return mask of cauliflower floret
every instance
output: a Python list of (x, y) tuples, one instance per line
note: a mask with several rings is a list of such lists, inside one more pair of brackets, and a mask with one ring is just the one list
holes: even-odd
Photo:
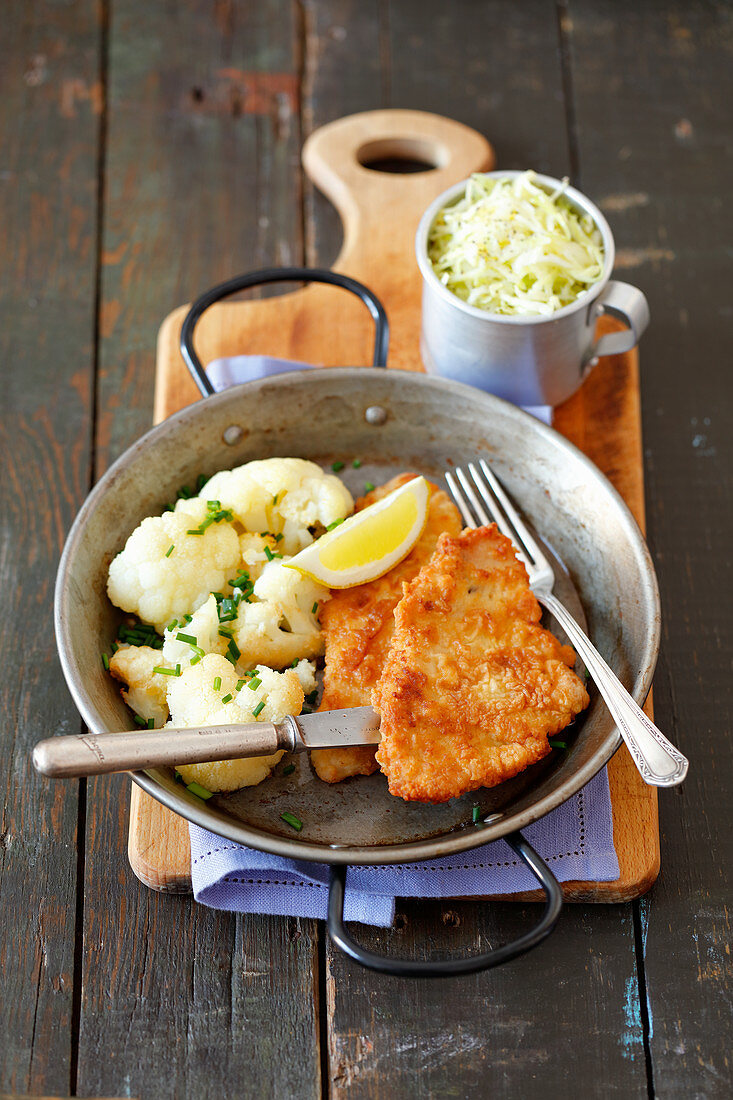
[(152, 672), (155, 667), (174, 667), (162, 657), (160, 651), (147, 646), (121, 646), (109, 660), (109, 670), (114, 677), (127, 685), (127, 692), (123, 689), (121, 693), (126, 703), (134, 712), (147, 721), (152, 718), (155, 729), (165, 725), (169, 713), (167, 700), (168, 676)]
[(128, 539), (124, 548), (111, 563), (107, 589), (110, 600), (123, 610), (137, 614), (142, 621), (153, 624), (161, 634), (171, 620), (196, 610), (206, 601), (210, 593), (221, 589), (240, 562), (239, 537), (228, 521), (211, 523), (201, 535), (189, 535), (187, 531), (198, 528), (209, 514), (205, 499), (179, 500), (173, 513), (169, 511), (160, 516), (146, 518)]
[(241, 661), (245, 666), (260, 661), (276, 667), (284, 667), (299, 658), (307, 658), (321, 654), (324, 649), (324, 640), (317, 620), (318, 604), (329, 598), (329, 590), (294, 570), (284, 568), (283, 563), (275, 561), (266, 565), (254, 586), (254, 602), (240, 604), (237, 619), (233, 624), (235, 640), (241, 654)]
[[(162, 653), (167, 664), (174, 668), (178, 664), (184, 669), (189, 667), (193, 658), (202, 656), (197, 650), (202, 650), (206, 653), (217, 653), (222, 655), (226, 654), (229, 639), (219, 635), (220, 625), (218, 615), (216, 598), (212, 593), (206, 602), (193, 613), (190, 622), (185, 622), (165, 631)], [(177, 635), (181, 633), (196, 639), (196, 649), (189, 643), (177, 640)]]
[(249, 574), (250, 579), (253, 583), (260, 575), (263, 568), (269, 560), (265, 551), (266, 545), (271, 552), (279, 552), (276, 538), (268, 533), (266, 537), (260, 533), (256, 534), (248, 532), (240, 536), (240, 550), (244, 568)]
[[(172, 678), (167, 688), (172, 726), (220, 725), (235, 722), (279, 722), (288, 714), (299, 714), (303, 704), (304, 694), (296, 669), (288, 669), (280, 673), (264, 666), (257, 666), (256, 677), (248, 677), (238, 692), (237, 685), (241, 678), (226, 659), (216, 654), (208, 654), (196, 665), (185, 670), (180, 677)], [(178, 770), (186, 783), (196, 782), (210, 791), (228, 791), (255, 785), (265, 779), (284, 753), (280, 751), (270, 756), (178, 766)], [(261, 701), (265, 705), (255, 717), (253, 712)], [(261, 681), (254, 689), (249, 689), (248, 682)], [(220, 682), (218, 689), (213, 686), (218, 678)], [(227, 704), (222, 701), (228, 696), (232, 697)]]
[(295, 554), (313, 540), (308, 528), (321, 524), (324, 528), (353, 511), (353, 498), (339, 478), (325, 472), (313, 462), (295, 458), (272, 458), (253, 461), (230, 471), (223, 471), (212, 476), (201, 495), (219, 500), (224, 508), (232, 509), (236, 517), (248, 531), (282, 534), (281, 549), (289, 555)]
[(316, 690), (316, 671), (315, 666), (311, 661), (305, 660), (300, 660), (294, 669), (299, 680), (305, 697)]

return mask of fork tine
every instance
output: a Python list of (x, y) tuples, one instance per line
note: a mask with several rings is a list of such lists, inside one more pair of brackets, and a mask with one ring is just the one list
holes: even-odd
[(467, 527), (474, 529), (477, 525), (475, 520), (469, 509), (468, 504), (453, 476), (451, 472), (446, 472), (444, 476), (452, 496), (460, 511)]
[(475, 513), (482, 525), (487, 525), (491, 522), (490, 518), (474, 490), (463, 469), (457, 467), (455, 473), (465, 493), (468, 497), (473, 507)]
[(501, 504), (507, 517), (524, 545), (527, 555), (533, 559), (535, 565), (542, 567), (548, 567), (546, 559), (535, 541), (520, 518), (516, 510), (510, 501), (497, 478), (486, 461), (482, 459), (480, 465), (483, 473), (494, 494)]
[(490, 487), (481, 478), (474, 464), (470, 463), (469, 469), (480, 495), (490, 512), (494, 521), (502, 533), (512, 542), (517, 557), (524, 563), (526, 567), (530, 569), (530, 562), (517, 535), (517, 531), (513, 529), (510, 521), (504, 515), (496, 500), (492, 497)]

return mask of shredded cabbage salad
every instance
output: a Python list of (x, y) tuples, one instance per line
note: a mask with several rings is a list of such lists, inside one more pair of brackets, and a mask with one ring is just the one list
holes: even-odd
[(563, 196), (568, 180), (550, 194), (539, 182), (531, 170), (515, 177), (493, 178), (478, 173), (470, 178), (463, 198), (439, 212), (431, 228), (428, 241), (428, 255), (437, 276), (448, 289), (470, 305), (494, 313), (508, 315), (549, 315), (573, 302), (602, 276), (604, 253), (600, 232), (590, 216), (577, 213)]

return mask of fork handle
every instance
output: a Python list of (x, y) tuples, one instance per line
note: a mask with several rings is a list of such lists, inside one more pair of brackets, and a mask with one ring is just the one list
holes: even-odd
[(648, 784), (661, 787), (676, 786), (684, 780), (690, 763), (667, 739), (644, 713), (618, 679), (563, 604), (554, 595), (535, 592), (537, 599), (555, 618), (564, 629), (596, 684), (629, 750), (642, 777)]

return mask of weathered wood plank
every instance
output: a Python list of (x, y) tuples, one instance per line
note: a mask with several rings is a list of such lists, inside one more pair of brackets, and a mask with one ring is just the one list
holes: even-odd
[[(99, 388), (98, 472), (151, 423), (155, 343), (158, 326), (170, 308), (236, 271), (302, 258), (298, 193), (297, 31), (294, 6), (287, 0), (251, 5), (206, 2), (149, 4), (134, 0), (119, 0), (112, 5), (109, 46), (109, 100)], [(316, 922), (216, 914), (185, 899), (153, 894), (135, 880), (126, 861), (128, 789), (119, 779), (94, 781), (89, 790), (84, 979), (80, 1026), (79, 1087), (84, 1094), (125, 1092), (156, 1100), (177, 1096), (320, 1096)]]
[[(458, 981), (413, 983), (365, 972), (328, 947), (329, 1070), (332, 1094), (354, 1097), (475, 1096), (480, 1089), (507, 1096), (536, 1097), (559, 1094), (566, 1088), (569, 1063), (589, 1095), (604, 1095), (613, 1087), (620, 1095), (646, 1097), (647, 1086), (631, 906), (604, 910), (575, 907), (565, 913), (555, 938), (532, 956), (501, 970)], [(329, 119), (342, 86), (349, 88), (349, 111), (374, 107), (377, 93), (382, 103), (437, 111), (478, 128), (496, 147), (499, 166), (531, 166), (560, 175), (570, 170), (555, 10), (548, 4), (430, 3), (360, 4), (357, 35), (351, 33), (352, 6), (335, 2), (310, 5), (309, 49), (317, 51), (317, 62), (305, 54), (308, 96), (303, 113), (310, 127)], [(364, 943), (383, 951), (425, 958), (453, 950), (458, 956), (510, 937), (537, 917), (537, 908), (509, 904), (489, 907), (473, 902), (407, 903), (394, 931), (359, 930)], [(306, 231), (321, 263), (332, 259), (339, 238), (314, 204)], [(356, 41), (380, 45), (381, 66), (377, 76), (371, 48), (357, 49)]]
[(571, 49), (582, 185), (606, 209), (619, 245), (619, 276), (638, 283), (649, 297), (653, 324), (643, 342), (642, 371), (648, 536), (659, 575), (663, 606), (663, 642), (655, 684), (656, 720), (691, 759), (690, 775), (682, 790), (660, 795), (664, 873), (653, 893), (641, 903), (654, 1087), (662, 1097), (718, 1097), (731, 1092), (729, 913), (733, 851), (728, 808), (732, 795), (729, 691), (730, 617), (722, 593), (730, 591), (730, 467), (727, 453), (733, 432), (729, 371), (732, 330), (729, 294), (732, 218), (728, 202), (733, 159), (729, 141), (733, 95), (733, 11), (718, 3), (649, 5), (608, 1), (591, 6), (571, 3), (566, 30)]
[(0, 480), (0, 654), (4, 687), (0, 709), (0, 733), (5, 795), (0, 841), (0, 916), (4, 1011), (0, 1019), (0, 1089), (21, 1093), (69, 1093), (73, 1075), (74, 938), (76, 915), (78, 785), (43, 781), (30, 770), (29, 753), (35, 741), (56, 731), (79, 732), (80, 721), (63, 683), (55, 651), (53, 628), (53, 580), (63, 538), (89, 486), (96, 246), (96, 176), (100, 99), (98, 80), (100, 33), (97, 4), (82, 1), (62, 6), (34, 3), (6, 5), (3, 10), (3, 63), (0, 75), (0, 248), (4, 273), (0, 297), (0, 355), (3, 388), (0, 417), (3, 476)]

